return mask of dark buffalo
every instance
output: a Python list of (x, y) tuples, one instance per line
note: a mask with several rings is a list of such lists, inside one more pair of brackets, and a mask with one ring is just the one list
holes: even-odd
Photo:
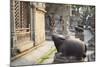
[(85, 57), (87, 55), (85, 55), (87, 48), (86, 50), (86, 45), (80, 40), (73, 37), (68, 36), (66, 37), (56, 34), (52, 34), (52, 38), (54, 42), (56, 48), (58, 52), (61, 52), (63, 56), (69, 57), (72, 56), (76, 57), (77, 59), (81, 59)]

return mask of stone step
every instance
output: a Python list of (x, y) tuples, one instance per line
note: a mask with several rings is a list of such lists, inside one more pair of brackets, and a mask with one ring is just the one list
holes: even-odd
[(18, 44), (17, 45), (17, 49), (21, 52), (22, 52), (32, 47), (33, 47), (34, 43), (33, 41), (25, 41), (25, 42)]

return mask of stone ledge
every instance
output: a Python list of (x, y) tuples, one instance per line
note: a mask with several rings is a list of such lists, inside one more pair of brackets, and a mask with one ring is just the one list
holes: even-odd
[(34, 46), (34, 42), (29, 41), (29, 42), (20, 43), (17, 47), (18, 48), (20, 52), (27, 51), (25, 50), (29, 49)]
[(32, 47), (29, 49), (28, 49), (25, 51), (17, 55), (12, 58), (11, 57), (11, 61), (17, 60), (16, 59), (21, 57), (21, 56), (25, 55), (30, 52), (38, 48), (39, 47), (44, 46), (42, 45), (38, 45), (34, 47)]

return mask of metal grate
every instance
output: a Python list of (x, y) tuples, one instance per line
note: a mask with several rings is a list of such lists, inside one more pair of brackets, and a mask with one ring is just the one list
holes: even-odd
[(14, 7), (14, 18), (16, 30), (17, 42), (18, 43), (28, 40), (30, 40), (30, 28), (29, 15), (29, 11), (28, 11), (29, 9), (28, 5), (29, 3), (28, 2), (16, 1), (15, 0)]
[(14, 6), (14, 10), (15, 22), (15, 26), (16, 28), (20, 28), (21, 27), (20, 20), (20, 2), (19, 1), (15, 1)]
[(22, 19), (21, 17), (22, 28), (27, 28), (29, 24), (28, 21), (28, 11), (29, 13), (28, 8), (28, 3), (26, 2), (22, 2), (20, 3), (21, 7), (21, 15)]

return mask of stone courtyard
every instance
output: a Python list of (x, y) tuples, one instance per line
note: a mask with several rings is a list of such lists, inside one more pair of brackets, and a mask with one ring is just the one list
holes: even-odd
[[(56, 33), (65, 36), (71, 36), (75, 38), (80, 40), (86, 44), (87, 48), (86, 57), (84, 60), (84, 62), (93, 61), (95, 61), (95, 27), (94, 10), (94, 6), (85, 6), (85, 7), (81, 5), (77, 6), (79, 5), (63, 4), (43, 3), (33, 2), (28, 2), (12, 0), (11, 11), (11, 32), (11, 66), (31, 65), (46, 64), (53, 64), (54, 62), (54, 60), (58, 60), (65, 61), (65, 60), (62, 56), (58, 57), (56, 56), (60, 54), (59, 52), (58, 54), (53, 40), (52, 39), (52, 33)], [(88, 12), (89, 14), (89, 15), (87, 14)], [(75, 61), (77, 61), (76, 59)]]

